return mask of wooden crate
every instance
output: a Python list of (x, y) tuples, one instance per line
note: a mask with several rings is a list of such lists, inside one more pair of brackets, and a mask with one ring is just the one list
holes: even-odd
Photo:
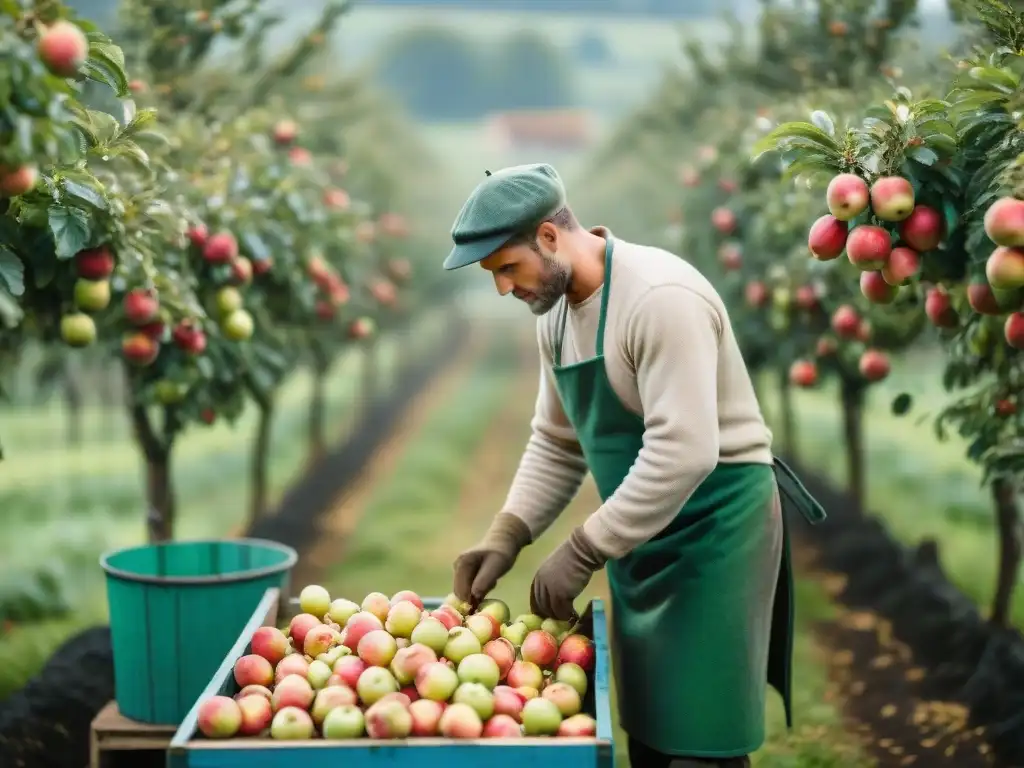
[[(276, 741), (266, 738), (240, 738), (222, 741), (206, 739), (197, 730), (198, 701), (175, 735), (168, 750), (168, 768), (293, 768), (307, 764), (344, 766), (350, 768), (518, 768), (527, 765), (537, 768), (614, 768), (614, 748), (610, 706), (610, 668), (607, 618), (601, 601), (593, 601), (592, 627), (587, 632), (594, 640), (596, 655), (593, 685), (586, 698), (585, 709), (597, 718), (597, 735), (593, 738), (540, 738), (457, 740), (438, 738), (419, 738), (389, 741), (364, 738), (347, 741)], [(234, 695), (238, 689), (233, 676), (234, 661), (248, 652), (253, 632), (277, 618), (276, 595), (273, 613), (267, 597), (255, 611), (252, 619), (199, 700), (215, 695)], [(282, 616), (287, 616), (294, 609), (288, 600), (282, 607)], [(425, 599), (423, 603), (436, 605), (439, 601)]]
[(92, 721), (90, 739), (90, 768), (117, 768), (121, 766), (134, 768), (163, 767), (166, 762), (166, 752), (176, 730), (176, 726), (152, 725), (129, 720), (120, 714), (116, 702), (112, 701), (105, 706)]

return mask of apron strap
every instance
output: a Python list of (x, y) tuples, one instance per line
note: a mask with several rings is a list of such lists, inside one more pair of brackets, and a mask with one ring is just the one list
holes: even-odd
[(568, 301), (567, 297), (563, 296), (561, 301), (562, 305), (559, 319), (552, 342), (553, 362), (553, 366), (558, 369), (562, 364), (562, 353), (563, 343), (567, 321), (568, 307)]
[(600, 358), (604, 353), (604, 341), (607, 311), (611, 288), (612, 274), (612, 259), (614, 248), (614, 240), (610, 233), (606, 233), (605, 266), (604, 282), (595, 347), (595, 355)]
[(813, 525), (823, 522), (827, 517), (825, 510), (803, 485), (794, 472), (781, 460), (777, 457), (773, 457), (776, 479), (783, 499), (791, 504), (804, 518), (807, 522)]

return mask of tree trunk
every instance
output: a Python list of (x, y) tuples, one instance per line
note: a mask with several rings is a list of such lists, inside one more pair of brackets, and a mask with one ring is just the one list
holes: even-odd
[(269, 482), (268, 471), (269, 453), (273, 422), (274, 410), (272, 398), (259, 402), (259, 418), (256, 437), (253, 446), (251, 461), (250, 488), (250, 500), (249, 523), (250, 527), (266, 513), (268, 501), (268, 486)]
[(792, 386), (789, 379), (788, 372), (785, 368), (780, 368), (777, 372), (779, 384), (780, 410), (780, 420), (782, 453), (792, 462), (798, 462), (796, 439), (796, 428), (792, 394)]
[(326, 402), (325, 383), (328, 367), (325, 357), (314, 350), (312, 391), (310, 400), (308, 428), (309, 463), (311, 467), (322, 460), (327, 452), (327, 446), (325, 434), (325, 418)]
[(379, 358), (378, 354), (379, 348), (377, 337), (371, 337), (364, 342), (362, 353), (362, 377), (361, 386), (362, 396), (359, 402), (367, 411), (379, 395), (377, 389), (380, 383)]
[(170, 463), (172, 444), (160, 439), (154, 430), (145, 406), (140, 404), (134, 404), (131, 408), (130, 412), (134, 435), (145, 461), (147, 519), (148, 538), (150, 543), (166, 542), (173, 539), (176, 510)]
[(1010, 479), (1002, 478), (994, 481), (991, 486), (992, 496), (996, 515), (999, 545), (999, 562), (996, 589), (990, 620), (993, 625), (1004, 629), (1010, 625), (1011, 618), (1012, 599), (1019, 572), (1022, 553), (1020, 510), (1017, 502), (1015, 485)]
[(864, 514), (866, 501), (865, 450), (863, 432), (863, 417), (865, 389), (861, 381), (842, 379), (841, 384), (841, 401), (847, 472), (846, 471), (847, 489), (857, 513)]
[(81, 445), (83, 430), (83, 393), (78, 373), (69, 361), (65, 363), (62, 377), (67, 419), (66, 443), (70, 446), (77, 446)]

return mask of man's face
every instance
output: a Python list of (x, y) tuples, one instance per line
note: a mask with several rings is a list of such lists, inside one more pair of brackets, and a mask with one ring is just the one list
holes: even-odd
[(498, 293), (503, 296), (510, 293), (528, 305), (533, 314), (540, 316), (548, 313), (569, 289), (572, 277), (571, 268), (559, 260), (555, 252), (546, 252), (543, 243), (539, 243), (536, 249), (527, 244), (514, 245), (501, 249), (480, 262), (482, 267), (492, 273)]

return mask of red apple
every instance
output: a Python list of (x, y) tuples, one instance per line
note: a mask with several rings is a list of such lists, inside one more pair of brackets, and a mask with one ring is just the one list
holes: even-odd
[(986, 277), (993, 288), (1001, 290), (1012, 290), (1024, 287), (1024, 250), (1010, 247), (1001, 246), (996, 248), (986, 261)]
[(829, 184), (826, 193), (827, 204), (832, 216), (841, 221), (848, 221), (854, 219), (867, 209), (869, 202), (869, 191), (867, 183), (862, 179), (854, 174), (844, 173), (833, 178)]
[(74, 77), (88, 57), (89, 45), (87, 38), (78, 26), (66, 20), (58, 20), (41, 32), (37, 45), (38, 54), (46, 67), (54, 74), (63, 77)]
[(813, 361), (799, 360), (792, 364), (789, 373), (790, 382), (795, 386), (806, 388), (814, 386), (817, 383), (818, 375), (817, 367)]
[(890, 285), (884, 278), (882, 272), (877, 271), (862, 272), (860, 276), (860, 288), (862, 293), (869, 301), (879, 304), (888, 304), (894, 300), (899, 290), (896, 286)]
[(106, 246), (100, 246), (96, 248), (80, 251), (75, 257), (75, 265), (78, 276), (84, 279), (93, 280), (105, 279), (111, 275), (115, 266), (114, 256)]
[(967, 299), (972, 309), (979, 314), (995, 316), (1004, 314), (1004, 310), (991, 286), (984, 279), (975, 279), (967, 286)]
[(143, 333), (134, 333), (124, 337), (122, 341), (122, 354), (129, 363), (136, 366), (144, 367), (153, 363), (159, 355), (160, 347), (158, 342)]
[(886, 264), (881, 269), (881, 274), (887, 284), (893, 286), (899, 286), (904, 284), (920, 270), (920, 256), (914, 249), (901, 246), (893, 249)]
[(883, 379), (889, 374), (890, 368), (889, 358), (883, 352), (873, 349), (868, 349), (860, 356), (858, 367), (862, 376), (869, 381), (878, 381)]
[(870, 225), (861, 225), (853, 229), (850, 233), (847, 242), (846, 249), (848, 260), (863, 271), (876, 271), (884, 267), (892, 251), (891, 238), (888, 232), (881, 227)]
[(945, 289), (937, 286), (929, 290), (926, 295), (925, 310), (930, 321), (938, 328), (956, 328), (959, 323), (959, 318)]
[(231, 232), (219, 232), (209, 237), (203, 248), (203, 256), (206, 261), (213, 264), (224, 264), (232, 262), (238, 255), (238, 242)]
[(899, 232), (901, 239), (918, 252), (930, 251), (938, 247), (942, 239), (944, 227), (943, 219), (940, 213), (933, 208), (925, 205), (916, 205), (909, 216), (901, 223)]
[(1024, 201), (1009, 197), (1002, 197), (988, 208), (984, 217), (984, 228), (987, 235), (996, 245), (1010, 247), (1024, 247)]
[(831, 320), (832, 327), (839, 338), (852, 339), (856, 338), (861, 319), (859, 314), (853, 306), (849, 305), (841, 305), (834, 313)]
[(884, 221), (893, 222), (903, 221), (910, 216), (914, 208), (915, 199), (913, 187), (906, 178), (895, 176), (878, 178), (872, 186), (870, 192), (871, 206), (876, 216)]
[(1015, 349), (1024, 349), (1024, 312), (1016, 312), (1007, 316), (1004, 326), (1004, 334), (1007, 344)]
[(134, 325), (144, 325), (154, 320), (157, 316), (160, 305), (155, 292), (147, 289), (135, 289), (126, 294), (123, 301), (123, 310), (126, 321)]

